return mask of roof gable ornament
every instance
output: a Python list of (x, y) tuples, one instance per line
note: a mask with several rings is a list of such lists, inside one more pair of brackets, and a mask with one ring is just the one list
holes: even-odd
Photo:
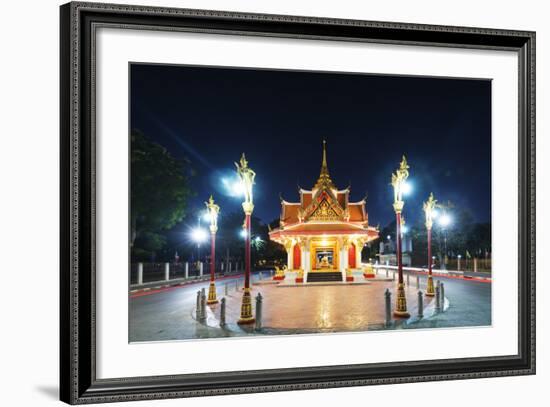
[(340, 216), (329, 202), (325, 198), (311, 214), (308, 220), (325, 221), (331, 221), (340, 220), (342, 216)]
[(305, 221), (312, 220), (344, 220), (344, 210), (328, 190), (321, 190), (311, 204), (303, 210), (303, 218)]

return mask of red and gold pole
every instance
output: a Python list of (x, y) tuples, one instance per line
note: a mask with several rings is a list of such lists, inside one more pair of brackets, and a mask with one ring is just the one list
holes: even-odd
[(215, 232), (211, 232), (211, 248), (210, 271), (210, 281), (208, 298), (207, 303), (210, 304), (214, 304), (218, 302), (217, 297), (215, 283)]
[[(249, 324), (255, 322), (252, 312), (252, 300), (250, 290), (251, 257), (251, 216), (252, 210), (248, 211), (245, 207), (245, 229), (246, 233), (245, 240), (245, 272), (244, 289), (241, 307), (241, 313), (240, 318), (238, 321), (239, 324)], [(243, 202), (243, 209), (245, 206)]]
[(210, 269), (210, 281), (207, 304), (214, 304), (218, 302), (217, 297), (215, 282), (215, 240), (217, 229), (217, 217), (220, 209), (218, 205), (215, 204), (212, 196), (210, 196), (209, 202), (205, 202), (206, 205), (209, 212), (210, 220), (211, 244)]
[(407, 310), (407, 306), (405, 293), (404, 286), (403, 269), (402, 258), (402, 249), (401, 226), (401, 211), (396, 211), (397, 233), (396, 244), (397, 242), (396, 256), (397, 254), (398, 278), (397, 297), (396, 308), (394, 312), (394, 316), (399, 317), (406, 318), (411, 317)]
[(396, 172), (392, 174), (392, 181), (391, 183), (394, 189), (394, 201), (393, 205), (396, 216), (396, 233), (397, 231), (396, 242), (397, 246), (396, 251), (398, 270), (398, 281), (396, 303), (396, 307), (393, 313), (395, 317), (404, 318), (411, 317), (407, 310), (407, 306), (405, 293), (403, 276), (402, 253), (401, 224), (401, 214), (404, 206), (404, 202), (402, 198), (404, 184), (409, 174), (408, 169), (409, 167), (405, 157), (403, 156), (400, 167)]
[(424, 202), (423, 209), (425, 213), (426, 221), (427, 234), (428, 252), (428, 272), (427, 289), (425, 295), (428, 296), (434, 296), (435, 294), (432, 273), (432, 267), (433, 263), (431, 247), (432, 230), (433, 222), (433, 212), (435, 208), (437, 202), (434, 198), (432, 192), (429, 197), (428, 201)]
[(428, 275), (427, 286), (426, 295), (429, 296), (434, 296), (435, 294), (432, 273), (432, 266), (433, 262), (431, 248), (431, 233), (432, 229), (430, 227), (428, 230), (427, 228), (428, 244), (428, 265), (429, 263), (428, 271)]
[(252, 302), (250, 290), (251, 256), (251, 216), (254, 208), (253, 201), (253, 189), (255, 173), (252, 169), (248, 167), (248, 163), (243, 152), (240, 162), (235, 164), (243, 187), (245, 200), (242, 204), (243, 210), (245, 214), (245, 229), (246, 233), (245, 240), (245, 276), (244, 289), (242, 301), (240, 318), (237, 324), (248, 324), (256, 322), (252, 312)]

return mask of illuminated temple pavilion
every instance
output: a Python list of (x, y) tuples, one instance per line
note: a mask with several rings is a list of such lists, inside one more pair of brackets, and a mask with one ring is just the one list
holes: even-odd
[(365, 199), (358, 202), (349, 202), (350, 188), (341, 190), (336, 187), (330, 177), (327, 164), (326, 151), (326, 143), (323, 141), (323, 155), (320, 176), (311, 190), (299, 189), (300, 201), (295, 203), (281, 200), (281, 214), (279, 227), (270, 231), (270, 239), (283, 245), (287, 252), (287, 271), (296, 273), (298, 282), (304, 282), (335, 280), (340, 281), (353, 281), (353, 271), (362, 271), (361, 250), (366, 243), (378, 238), (378, 229), (369, 226)]

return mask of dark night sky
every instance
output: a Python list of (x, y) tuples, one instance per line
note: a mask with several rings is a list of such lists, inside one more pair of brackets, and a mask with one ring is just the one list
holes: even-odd
[(131, 126), (165, 147), (176, 157), (186, 157), (197, 172), (192, 184), (197, 193), (192, 205), (199, 208), (212, 192), (225, 213), (241, 210), (238, 199), (225, 196), (220, 179), (233, 173), (234, 165), (244, 150), (251, 166), (257, 173), (255, 191), (255, 214), (267, 223), (278, 217), (280, 212), (279, 194), (289, 201), (299, 201), (298, 185), (310, 190), (319, 175), (323, 139), (327, 140), (328, 164), (332, 179), (339, 188), (351, 187), (351, 201), (358, 201), (368, 192), (367, 206), (370, 224), (384, 226), (393, 220), (391, 174), (398, 166), (402, 154), (406, 154), (410, 167), (410, 181), (415, 189), (406, 200), (404, 212), (408, 222), (414, 223), (422, 218), (422, 203), (432, 190), (439, 201), (451, 200), (456, 206), (469, 209), (476, 221), (491, 221), (491, 81), (480, 80), (323, 73), (131, 64)]

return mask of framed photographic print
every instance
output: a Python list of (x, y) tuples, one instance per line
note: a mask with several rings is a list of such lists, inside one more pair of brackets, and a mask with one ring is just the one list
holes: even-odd
[(73, 404), (531, 374), (535, 372), (535, 40), (533, 32), (88, 3), (61, 6), (61, 400)]

